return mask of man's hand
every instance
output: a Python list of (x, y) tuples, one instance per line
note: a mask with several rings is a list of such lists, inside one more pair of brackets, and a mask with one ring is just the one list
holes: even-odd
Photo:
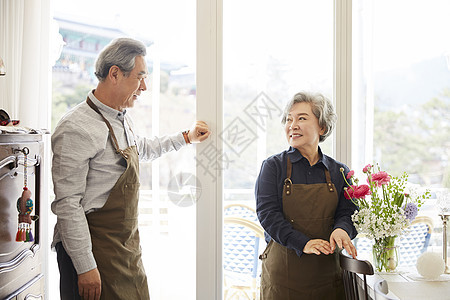
[(333, 252), (336, 246), (336, 243), (339, 248), (343, 248), (354, 258), (356, 258), (357, 254), (357, 250), (356, 249), (352, 243), (351, 240), (346, 231), (340, 228), (336, 228), (332, 233), (330, 237), (330, 244)]
[(205, 122), (201, 121), (197, 121), (192, 127), (189, 132), (188, 135), (189, 141), (192, 143), (198, 143), (202, 142), (207, 139), (211, 132), (210, 133), (208, 125)]
[(327, 255), (333, 253), (329, 242), (325, 240), (319, 239), (313, 239), (308, 241), (303, 250), (304, 253), (309, 254), (314, 254), (319, 255), (322, 253)]
[(85, 273), (78, 275), (78, 282), (79, 294), (86, 300), (99, 300), (101, 292), (101, 281), (100, 274), (97, 268), (89, 271)]

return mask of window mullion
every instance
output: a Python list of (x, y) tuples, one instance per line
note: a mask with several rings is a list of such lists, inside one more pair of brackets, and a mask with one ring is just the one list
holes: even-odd
[(334, 0), (335, 29), (334, 32), (334, 45), (335, 49), (334, 62), (334, 95), (336, 111), (338, 116), (334, 145), (335, 151), (334, 155), (336, 159), (350, 166), (351, 166), (351, 137), (352, 115), (352, 87), (351, 83), (352, 75), (352, 0)]
[(196, 286), (197, 300), (222, 299), (222, 218), (223, 188), (221, 155), (222, 151), (222, 142), (218, 137), (223, 128), (222, 116), (223, 112), (222, 43), (222, 18), (223, 14), (222, 5), (222, 0), (197, 0), (197, 87), (196, 91), (197, 99), (197, 119), (207, 122), (213, 134), (207, 140), (196, 147), (196, 158), (204, 157), (205, 153), (209, 153), (209, 159), (214, 156), (214, 161), (209, 162), (207, 167), (197, 158), (197, 177), (201, 185), (201, 193), (197, 203), (197, 264), (197, 281)]

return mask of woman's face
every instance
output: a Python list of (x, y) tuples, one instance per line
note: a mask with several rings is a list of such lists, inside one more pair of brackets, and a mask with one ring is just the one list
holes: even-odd
[(293, 105), (286, 119), (285, 130), (286, 135), (289, 145), (297, 149), (302, 153), (309, 153), (312, 151), (317, 151), (320, 135), (324, 134), (324, 129), (320, 129), (318, 118), (313, 114), (311, 104), (305, 102), (301, 102)]

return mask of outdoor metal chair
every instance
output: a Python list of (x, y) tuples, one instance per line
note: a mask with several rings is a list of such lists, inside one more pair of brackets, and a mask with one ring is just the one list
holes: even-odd
[[(340, 265), (344, 273), (342, 274), (346, 298), (348, 300), (356, 300), (363, 299), (368, 300), (368, 289), (367, 284), (366, 275), (373, 275), (374, 273), (373, 267), (369, 261), (355, 259), (345, 254), (342, 250), (339, 255)], [(360, 294), (360, 289), (358, 286), (357, 278), (358, 274), (362, 274), (364, 284), (363, 289), (364, 299)]]
[(251, 300), (257, 299), (259, 294), (258, 283), (260, 272), (260, 263), (258, 258), (260, 247), (260, 242), (264, 240), (264, 233), (262, 228), (256, 223), (243, 218), (231, 217), (224, 217), (224, 227), (223, 242), (224, 246), (223, 253), (224, 283), (224, 299), (237, 299), (241, 296)]

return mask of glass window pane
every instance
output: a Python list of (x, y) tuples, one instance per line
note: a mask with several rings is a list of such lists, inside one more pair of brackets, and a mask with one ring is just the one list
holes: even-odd
[(450, 187), (449, 141), (450, 137), (450, 66), (448, 62), (450, 47), (450, 20), (447, 16), (450, 6), (450, 2), (443, 0), (423, 1), (353, 0), (353, 97), (352, 160), (355, 171), (361, 171), (366, 163), (379, 163), (383, 169), (395, 176), (405, 172), (409, 174), (409, 182), (420, 188), (430, 188), (432, 192), (432, 199), (428, 200), (419, 213), (432, 217), (436, 227), (432, 237), (431, 246), (440, 250), (442, 245), (441, 224), (436, 207), (436, 192)]
[[(224, 241), (224, 292), (229, 296), (237, 291), (234, 285), (245, 284), (251, 285), (253, 280), (258, 281), (260, 270), (252, 274), (249, 269), (237, 270), (233, 264), (234, 247), (230, 246), (236, 226), (227, 222), (227, 217), (248, 218), (260, 226), (253, 213), (248, 210), (255, 210), (254, 186), (262, 161), (271, 155), (281, 152), (289, 147), (281, 123), (281, 115), (285, 105), (295, 93), (302, 91), (320, 92), (331, 98), (333, 86), (333, 0), (311, 1), (259, 1), (253, 0), (223, 2), (223, 14), (224, 100), (223, 116), (224, 120), (224, 130), (220, 135), (224, 143), (224, 204), (225, 208)], [(321, 146), (324, 153), (331, 155), (331, 137)], [(264, 251), (265, 241), (259, 247), (259, 252)]]
[[(78, 103), (85, 100), (88, 91), (96, 86), (97, 81), (93, 74), (94, 61), (98, 53), (111, 39), (121, 36), (130, 36), (141, 40), (148, 46), (147, 63), (149, 70), (150, 83), (147, 91), (142, 94), (134, 108), (127, 110), (133, 119), (136, 134), (150, 137), (177, 133), (189, 129), (195, 120), (196, 94), (195, 72), (196, 60), (196, 0), (136, 1), (91, 1), (81, 0), (77, 2), (60, 0), (55, 2), (54, 16), (59, 25), (60, 32), (66, 43), (61, 56), (53, 70), (53, 127), (65, 112)], [(197, 189), (195, 173), (195, 147), (191, 146), (168, 154), (153, 162), (142, 162), (140, 166), (140, 181), (139, 226), (144, 266), (147, 274), (151, 298), (157, 300), (186, 299), (194, 300), (196, 296), (196, 213), (195, 204)], [(59, 298), (59, 279), (55, 256), (50, 259), (51, 272), (50, 277), (50, 298)]]

